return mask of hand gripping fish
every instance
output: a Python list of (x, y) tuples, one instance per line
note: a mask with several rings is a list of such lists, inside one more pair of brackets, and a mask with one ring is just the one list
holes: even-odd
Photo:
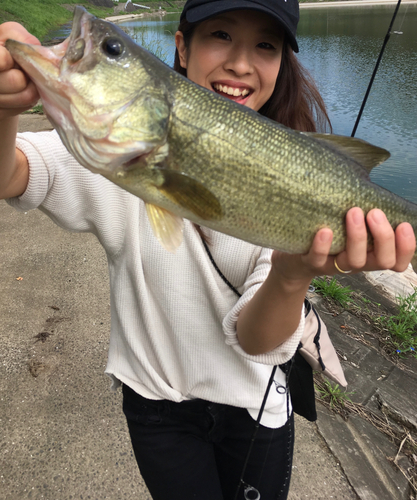
[(301, 133), (285, 127), (187, 80), (144, 49), (137, 45), (118, 27), (95, 17), (77, 6), (70, 36), (62, 43), (53, 47), (29, 45), (10, 40), (5, 43), (13, 57), (34, 82), (41, 96), (46, 113), (69, 151), (81, 165), (104, 177), (144, 200), (154, 233), (168, 251), (174, 251), (181, 244), (183, 218), (254, 244), (292, 253), (307, 253), (317, 231), (324, 227), (332, 228), (334, 235), (331, 253), (336, 254), (345, 248), (345, 216), (350, 207), (359, 206), (365, 213), (376, 207), (382, 209), (393, 227), (406, 220), (417, 229), (417, 206), (372, 183), (369, 178), (369, 170), (389, 158), (388, 152), (358, 139), (324, 134)]

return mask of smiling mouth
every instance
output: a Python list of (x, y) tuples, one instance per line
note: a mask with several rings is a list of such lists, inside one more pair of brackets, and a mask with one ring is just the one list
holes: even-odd
[(241, 88), (233, 87), (225, 85), (218, 83), (214, 83), (212, 86), (216, 93), (218, 93), (226, 97), (231, 98), (235, 98), (242, 99), (246, 97), (251, 93), (250, 89), (246, 88)]

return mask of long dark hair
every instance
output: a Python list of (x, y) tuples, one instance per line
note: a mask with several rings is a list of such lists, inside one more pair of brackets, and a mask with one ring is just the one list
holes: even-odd
[[(324, 102), (313, 79), (306, 69), (301, 65), (288, 42), (284, 40), (283, 52), (281, 66), (274, 90), (270, 98), (258, 112), (263, 115), (286, 126), (297, 130), (310, 132), (331, 130), (331, 126)], [(197, 23), (189, 23), (186, 19), (182, 19), (177, 30), (183, 32), (185, 48), (189, 47)], [(178, 50), (176, 50), (173, 69), (187, 77), (186, 69), (180, 66)]]

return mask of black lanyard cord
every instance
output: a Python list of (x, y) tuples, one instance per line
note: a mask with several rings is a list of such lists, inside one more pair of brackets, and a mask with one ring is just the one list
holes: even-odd
[(205, 248), (207, 254), (213, 266), (221, 278), (230, 289), (240, 298), (242, 295), (227, 279), (221, 271), (217, 265), (213, 257), (205, 240), (202, 237), (202, 241)]
[(260, 422), (265, 406), (268, 396), (271, 387), (274, 381), (275, 371), (276, 373), (277, 366), (274, 366), (271, 373), (263, 399), (258, 415), (255, 426), (249, 446), (247, 454), (244, 463), (239, 481), (235, 495), (234, 500), (237, 500), (240, 489), (242, 485), (247, 486), (243, 479), (247, 466), (258, 431), (259, 430)]
[[(277, 368), (276, 364), (272, 369), (272, 370), (258, 415), (255, 423), (255, 427), (253, 432), (240, 477), (234, 499), (237, 500), (241, 485), (257, 494), (256, 499), (260, 498), (259, 492), (251, 486), (246, 484), (243, 479), (255, 440), (259, 429), (260, 423), (264, 410), (271, 386), (274, 382), (274, 378)], [(242, 295), (229, 281), (220, 270), (215, 261), (206, 242), (202, 237), (202, 241), (207, 254), (213, 266), (219, 275), (228, 287), (240, 298)], [(288, 381), (292, 363), (291, 361), (281, 366), (286, 375), (287, 412), (287, 416), (289, 421), (289, 394)]]

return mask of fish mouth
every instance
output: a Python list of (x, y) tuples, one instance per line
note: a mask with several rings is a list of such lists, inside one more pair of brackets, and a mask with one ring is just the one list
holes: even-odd
[(254, 91), (252, 88), (246, 85), (238, 85), (238, 86), (224, 82), (218, 81), (220, 82), (213, 82), (211, 85), (214, 92), (236, 102), (243, 104), (246, 102)]
[(26, 44), (10, 39), (6, 41), (6, 46), (13, 58), (34, 83), (38, 90), (46, 115), (58, 132), (65, 145), (78, 162), (95, 172), (114, 171), (126, 165), (128, 167), (132, 160), (138, 161), (142, 155), (149, 153), (155, 145), (151, 143), (140, 141), (119, 142), (111, 136), (114, 121), (124, 112), (132, 102), (132, 97), (126, 102), (120, 102), (115, 106), (93, 107), (76, 89), (71, 82), (71, 73), (77, 70), (77, 63), (83, 64), (84, 58), (88, 64), (94, 65), (94, 42), (91, 35), (92, 27), (97, 18), (86, 11), (83, 7), (77, 6), (74, 11), (71, 34), (62, 43), (50, 47)]
[(56, 82), (63, 70), (62, 65), (70, 48), (78, 38), (87, 38), (89, 20), (95, 18), (82, 7), (77, 6), (74, 11), (73, 25), (70, 35), (61, 43), (51, 47), (27, 44), (10, 39), (6, 41), (5, 45), (11, 54), (13, 58), (30, 77), (38, 88), (43, 86), (56, 88), (52, 85)]
[(78, 49), (79, 59), (86, 52), (91, 49), (91, 41), (88, 35), (89, 23), (94, 17), (83, 8), (77, 6), (74, 11), (74, 15), (71, 33), (62, 43), (51, 47), (46, 46), (26, 44), (11, 39), (7, 40), (5, 45), (11, 54), (13, 58), (35, 84), (41, 97), (45, 111), (54, 126), (58, 126), (61, 120), (58, 114), (66, 114), (68, 119), (71, 97), (75, 95), (72, 87), (65, 77), (65, 73), (71, 61), (73, 61), (75, 56), (69, 57), (74, 51), (74, 47), (80, 39), (87, 40), (83, 49), (82, 54)]

